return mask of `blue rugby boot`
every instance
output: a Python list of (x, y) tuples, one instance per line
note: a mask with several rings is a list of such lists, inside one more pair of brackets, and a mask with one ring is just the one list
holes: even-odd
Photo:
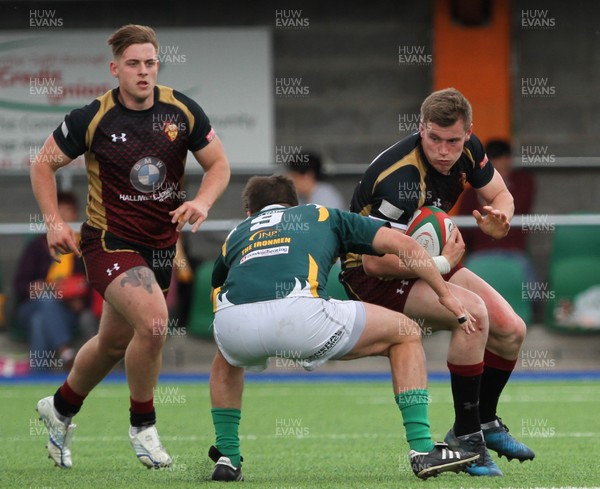
[(527, 460), (533, 460), (536, 454), (528, 447), (514, 438), (509, 432), (508, 426), (504, 425), (500, 417), (489, 423), (482, 424), (482, 430), (487, 448), (495, 451), (500, 457), (505, 456), (510, 462), (513, 458), (519, 460), (521, 463)]

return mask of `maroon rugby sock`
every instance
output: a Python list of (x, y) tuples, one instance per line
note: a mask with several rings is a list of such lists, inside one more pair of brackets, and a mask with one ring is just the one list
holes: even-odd
[(130, 422), (132, 427), (141, 427), (154, 425), (156, 422), (156, 414), (153, 402), (153, 397), (146, 401), (137, 401), (130, 397)]
[(54, 407), (59, 414), (69, 419), (79, 412), (87, 395), (81, 395), (75, 392), (69, 385), (67, 379), (63, 384), (56, 392), (54, 396)]

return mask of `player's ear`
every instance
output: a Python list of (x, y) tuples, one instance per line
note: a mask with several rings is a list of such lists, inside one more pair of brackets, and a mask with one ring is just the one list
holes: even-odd
[(465, 140), (467, 141), (469, 140), (472, 133), (472, 131), (473, 123), (471, 123), (467, 131), (466, 132)]
[(118, 78), (118, 70), (116, 62), (113, 60), (112, 60), (109, 65), (109, 69), (112, 76), (116, 78)]

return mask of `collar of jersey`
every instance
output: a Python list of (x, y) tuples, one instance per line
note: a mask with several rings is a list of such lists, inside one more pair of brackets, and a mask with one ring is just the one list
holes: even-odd
[(143, 117), (153, 112), (156, 105), (159, 100), (159, 90), (156, 85), (154, 88), (154, 103), (150, 108), (142, 110), (136, 110), (127, 108), (119, 99), (118, 95), (121, 87), (114, 88), (112, 92), (113, 100), (118, 107), (122, 110), (132, 115), (137, 116)]
[(282, 208), (283, 209), (287, 208), (287, 207), (280, 204), (272, 204), (266, 206), (259, 211), (259, 213), (261, 213), (269, 210)]

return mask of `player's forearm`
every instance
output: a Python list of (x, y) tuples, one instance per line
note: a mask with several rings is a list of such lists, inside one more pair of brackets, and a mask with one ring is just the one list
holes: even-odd
[(428, 253), (415, 241), (406, 235), (390, 229), (382, 227), (375, 235), (372, 245), (375, 251), (386, 254), (380, 257), (367, 255), (363, 255), (363, 267), (368, 275), (384, 278), (390, 278), (401, 279), (422, 277), (422, 273), (416, 265), (433, 264), (437, 273), (437, 268)]
[(225, 190), (229, 182), (231, 174), (229, 164), (226, 158), (223, 157), (213, 163), (205, 173), (203, 177), (201, 185), (194, 199), (195, 200), (204, 204), (209, 208), (211, 208)]
[(415, 276), (427, 282), (440, 298), (449, 293), (448, 287), (430, 254), (415, 241), (410, 238), (410, 245), (405, 245), (404, 250), (401, 250), (399, 255), (405, 267), (409, 269)]
[(508, 190), (505, 190), (498, 193), (494, 198), (488, 205), (498, 210), (507, 216), (507, 218), (510, 222), (514, 214), (514, 200), (512, 196)]
[[(376, 235), (373, 243), (373, 247), (376, 251), (389, 253), (384, 257), (388, 263), (391, 264), (391, 259), (385, 257), (391, 256), (395, 257), (398, 273), (388, 278), (399, 278), (400, 273), (404, 273), (404, 270), (410, 271), (413, 277), (417, 277), (422, 279), (427, 282), (438, 295), (440, 298), (448, 293), (448, 288), (435, 263), (429, 254), (415, 241), (411, 238), (403, 234), (385, 228), (381, 228)], [(395, 253), (395, 256), (390, 254)]]
[(378, 253), (387, 253), (382, 256), (362, 255), (363, 267), (367, 275), (391, 279), (403, 279), (414, 278), (418, 276), (403, 260), (403, 255), (397, 251), (405, 246), (412, 246), (413, 240), (402, 233), (382, 226), (376, 234), (373, 241), (373, 247)]
[(407, 266), (397, 254), (387, 254), (381, 257), (367, 255), (363, 255), (362, 259), (363, 263), (363, 268), (368, 275), (375, 276), (382, 278), (388, 278), (405, 279), (417, 277), (417, 274)]

